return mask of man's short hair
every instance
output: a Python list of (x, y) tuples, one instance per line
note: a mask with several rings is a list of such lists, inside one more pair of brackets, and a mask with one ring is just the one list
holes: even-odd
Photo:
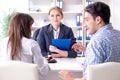
[(87, 6), (86, 5), (85, 12), (86, 12), (90, 13), (93, 17), (95, 21), (95, 19), (98, 15), (99, 16), (101, 17), (106, 24), (109, 23), (110, 19), (110, 9), (108, 5), (102, 2), (96, 2), (92, 4), (91, 4)]

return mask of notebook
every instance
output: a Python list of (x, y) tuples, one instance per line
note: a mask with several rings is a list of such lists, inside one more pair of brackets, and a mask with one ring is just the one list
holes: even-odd
[(71, 39), (52, 39), (52, 45), (57, 47), (58, 49), (65, 50), (70, 50), (71, 43)]

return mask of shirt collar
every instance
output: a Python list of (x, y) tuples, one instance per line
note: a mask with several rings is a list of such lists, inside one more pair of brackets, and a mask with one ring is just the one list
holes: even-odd
[(95, 33), (92, 35), (90, 36), (92, 37), (102, 32), (107, 29), (113, 29), (112, 24), (110, 23), (106, 25), (101, 28)]

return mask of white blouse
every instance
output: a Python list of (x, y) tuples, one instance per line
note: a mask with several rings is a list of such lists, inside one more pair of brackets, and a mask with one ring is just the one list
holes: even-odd
[[(44, 57), (42, 56), (40, 48), (37, 42), (31, 39), (30, 39), (23, 37), (22, 40), (22, 49), (23, 47), (22, 52), (21, 61), (32, 63), (38, 64), (39, 68), (39, 73), (42, 75), (47, 75), (48, 71), (49, 71), (49, 67), (47, 63), (46, 65), (44, 62)], [(6, 60), (4, 61), (10, 60), (10, 56), (11, 48), (9, 45), (7, 50), (8, 37), (6, 38), (2, 40), (1, 39), (0, 46), (0, 57), (2, 57), (2, 60)]]

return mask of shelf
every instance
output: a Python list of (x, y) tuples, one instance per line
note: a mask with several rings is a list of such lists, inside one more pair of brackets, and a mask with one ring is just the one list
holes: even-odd
[(86, 43), (89, 43), (90, 40), (85, 40)]
[(78, 29), (82, 30), (82, 26), (73, 26), (70, 28), (74, 29), (78, 30)]
[[(80, 26), (77, 26), (80, 21), (76, 21), (81, 17), (81, 15), (83, 12), (83, 7), (84, 7), (83, 5), (84, 1), (82, 0), (68, 0), (70, 1), (66, 0), (62, 0), (62, 8), (61, 8), (63, 12), (64, 16), (62, 21), (64, 25), (65, 24), (67, 26), (71, 27), (73, 31), (74, 36), (77, 37), (78, 35), (78, 30), (82, 30), (81, 31), (80, 35), (81, 33), (83, 37), (82, 31), (83, 33), (82, 28), (84, 27)], [(51, 5), (53, 5), (57, 2), (53, 3), (52, 4), (52, 0), (29, 0), (30, 4), (29, 2), (29, 14), (33, 17), (35, 21), (33, 25), (33, 27), (41, 27), (50, 23), (49, 19), (48, 18), (48, 12), (51, 7)], [(84, 42), (81, 40), (77, 40), (77, 42)], [(81, 21), (84, 19), (80, 19)], [(76, 17), (80, 16), (79, 17), (79, 18)]]
[[(47, 14), (49, 13), (45, 11), (43, 12), (31, 11), (29, 11), (29, 14), (39, 14), (37, 15), (42, 14)], [(74, 12), (70, 11), (66, 11), (62, 13), (65, 14), (79, 14), (83, 12)]]
[(37, 15), (42, 14), (47, 14), (49, 12), (41, 12), (33, 11), (29, 11), (29, 14), (39, 14)]
[(77, 43), (82, 43), (82, 40), (76, 40)]

